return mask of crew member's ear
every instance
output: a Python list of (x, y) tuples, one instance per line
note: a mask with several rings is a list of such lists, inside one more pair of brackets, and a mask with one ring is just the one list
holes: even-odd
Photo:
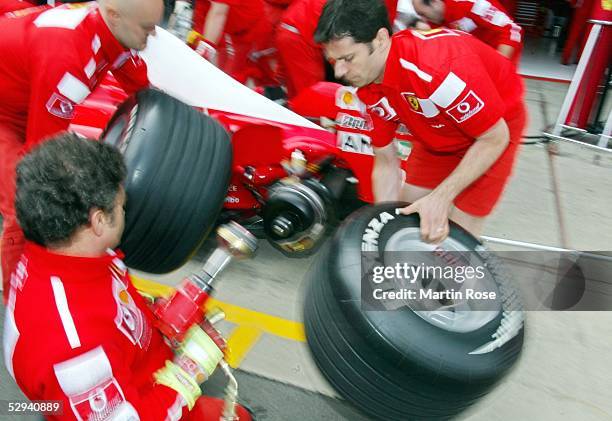
[(390, 36), (389, 31), (385, 28), (380, 28), (377, 32), (376, 36), (373, 41), (374, 47), (374, 49), (377, 49), (389, 42)]
[(108, 5), (107, 8), (107, 15), (109, 20), (108, 24), (109, 23), (113, 28), (117, 26), (120, 20), (120, 14), (116, 8), (112, 5)]
[(89, 218), (90, 224), (92, 230), (96, 236), (101, 236), (104, 232), (105, 227), (108, 223), (109, 216), (102, 210), (97, 208), (93, 208), (95, 209), (90, 210)]

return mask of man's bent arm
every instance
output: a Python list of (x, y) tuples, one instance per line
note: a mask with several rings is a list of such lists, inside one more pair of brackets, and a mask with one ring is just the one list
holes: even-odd
[(400, 166), (400, 161), (398, 157), (395, 142), (391, 142), (386, 146), (378, 148), (374, 148), (375, 155), (372, 176), (372, 185), (375, 202), (395, 201), (399, 200), (400, 191), (403, 180), (402, 173)]
[(459, 164), (455, 169), (431, 194), (445, 198), (450, 202), (466, 188), (486, 172), (497, 160), (509, 144), (509, 131), (504, 119), (501, 119), (488, 130), (476, 139), (475, 143), (471, 146)]
[(515, 47), (505, 44), (500, 44), (497, 49), (499, 53), (506, 57), (506, 58), (511, 59), (515, 51)]
[(204, 38), (208, 41), (216, 45), (220, 42), (225, 26), (229, 12), (229, 4), (211, 1), (211, 5), (206, 17), (203, 33)]

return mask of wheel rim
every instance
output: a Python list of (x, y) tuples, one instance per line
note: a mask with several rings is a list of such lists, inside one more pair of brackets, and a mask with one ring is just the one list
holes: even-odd
[[(425, 321), (440, 328), (451, 332), (462, 333), (472, 332), (479, 329), (497, 317), (501, 310), (501, 304), (498, 300), (493, 304), (484, 300), (462, 299), (447, 299), (443, 300), (429, 299), (418, 300), (418, 309), (415, 305), (415, 300), (407, 300), (400, 302), (400, 307), (406, 306)], [(497, 291), (499, 297), (499, 292), (492, 275), (480, 259), (476, 262), (477, 254), (468, 249), (459, 241), (449, 236), (439, 245), (424, 243), (420, 238), (420, 230), (417, 226), (399, 230), (390, 237), (385, 246), (384, 265), (388, 266), (406, 262), (403, 258), (401, 262), (397, 262), (397, 253), (388, 252), (422, 252), (418, 264), (423, 262), (427, 265), (446, 264), (442, 258), (430, 253), (437, 249), (452, 252), (464, 252), (461, 257), (465, 257), (469, 266), (478, 263), (485, 268), (485, 275), (483, 279), (477, 280), (467, 280), (462, 284), (463, 296), (467, 288), (473, 289), (476, 293), (483, 292)], [(457, 282), (451, 280), (421, 277), (413, 283), (401, 283), (403, 288), (418, 290), (424, 289), (443, 290), (457, 289)]]

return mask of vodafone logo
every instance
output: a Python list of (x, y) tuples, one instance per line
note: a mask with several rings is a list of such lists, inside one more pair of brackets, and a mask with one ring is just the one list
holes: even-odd
[(470, 111), (471, 107), (469, 103), (465, 102), (458, 104), (458, 111), (461, 113), (466, 113)]
[(54, 92), (46, 103), (46, 107), (49, 113), (57, 117), (65, 119), (72, 119), (74, 116), (74, 105), (70, 100), (63, 96), (59, 94)]
[(385, 110), (380, 107), (373, 107), (372, 110), (373, 113), (379, 117), (381, 117), (382, 118), (385, 114)]
[(370, 111), (377, 116), (382, 119), (387, 121), (391, 120), (397, 116), (396, 112), (391, 106), (387, 98), (383, 96), (377, 103), (370, 107)]
[(462, 123), (472, 117), (480, 111), (485, 105), (483, 101), (471, 90), (467, 94), (458, 104), (451, 108), (445, 112), (452, 117), (457, 123)]

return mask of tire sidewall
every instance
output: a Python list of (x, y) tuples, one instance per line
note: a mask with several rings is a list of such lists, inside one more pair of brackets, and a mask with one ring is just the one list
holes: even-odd
[[(226, 196), (231, 174), (232, 148), (228, 133), (217, 121), (174, 98), (156, 89), (146, 89), (139, 92), (129, 98), (119, 107), (102, 135), (104, 141), (116, 147), (122, 152), (127, 165), (126, 188), (128, 199), (126, 206), (126, 225), (120, 246), (126, 255), (125, 261), (130, 267), (152, 273), (165, 273), (175, 270), (185, 263), (197, 250), (214, 226)], [(122, 129), (115, 132), (110, 131), (117, 124), (122, 124)]]
[[(523, 330), (499, 349), (479, 355), (469, 355), (472, 351), (489, 342), (500, 325), (502, 313), (481, 328), (469, 333), (458, 333), (445, 330), (427, 322), (408, 307), (387, 311), (363, 311), (361, 299), (361, 244), (363, 235), (370, 222), (375, 218), (384, 225), (379, 233), (379, 251), (383, 252), (386, 242), (394, 232), (405, 227), (419, 227), (419, 218), (415, 215), (396, 215), (394, 210), (406, 203), (388, 203), (383, 205), (363, 208), (352, 215), (335, 234), (329, 257), (330, 285), (335, 299), (349, 322), (369, 344), (393, 364), (419, 374), (443, 375), (452, 381), (464, 381), (468, 379), (476, 381), (492, 381), (512, 364), (508, 357), (522, 344)], [(451, 224), (449, 236), (463, 244), (467, 252), (482, 246), (480, 242), (456, 224)], [(379, 217), (386, 212), (386, 218)]]

